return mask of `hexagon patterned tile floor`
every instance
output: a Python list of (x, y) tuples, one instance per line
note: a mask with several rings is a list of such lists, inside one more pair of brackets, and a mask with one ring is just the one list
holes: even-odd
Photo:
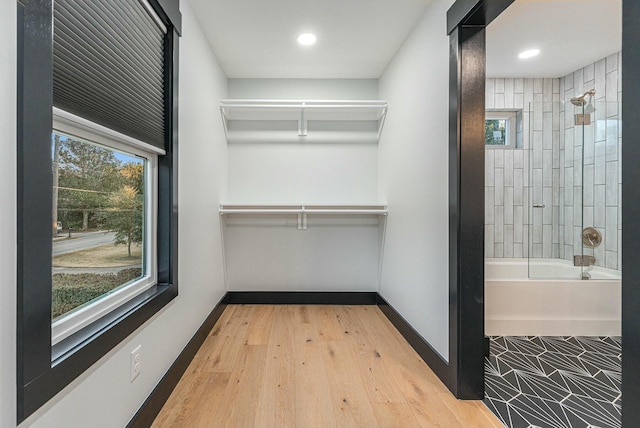
[(490, 338), (490, 354), (485, 363), (485, 403), (508, 428), (621, 428), (621, 337), (608, 337), (496, 336)]

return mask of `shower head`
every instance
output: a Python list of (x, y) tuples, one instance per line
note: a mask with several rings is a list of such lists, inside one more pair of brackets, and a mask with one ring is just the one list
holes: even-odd
[(575, 97), (571, 98), (570, 102), (576, 106), (583, 106), (587, 103), (586, 102), (583, 95), (578, 97)]
[(580, 106), (581, 107), (586, 105), (587, 104), (586, 97), (592, 97), (596, 93), (595, 89), (590, 89), (592, 90), (587, 91), (581, 95), (571, 98), (570, 102), (576, 106)]

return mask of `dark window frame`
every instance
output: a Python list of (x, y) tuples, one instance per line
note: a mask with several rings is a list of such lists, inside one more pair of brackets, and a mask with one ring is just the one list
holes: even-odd
[(177, 135), (179, 33), (181, 26), (178, 0), (150, 0), (151, 5), (168, 28), (165, 38), (165, 155), (158, 157), (157, 286), (112, 314), (109, 319), (100, 320), (70, 338), (68, 349), (52, 362), (51, 329), (51, 209), (44, 209), (51, 206), (51, 142), (53, 98), (52, 61), (52, 0), (17, 0), (17, 167), (18, 171), (17, 222), (17, 297), (17, 423), (21, 422), (54, 396), (176, 297), (178, 293), (177, 202)]

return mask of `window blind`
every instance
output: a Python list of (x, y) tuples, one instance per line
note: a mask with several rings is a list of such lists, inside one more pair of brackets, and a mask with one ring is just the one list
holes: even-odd
[(164, 148), (165, 131), (164, 92), (165, 81), (164, 64), (164, 32), (149, 13), (140, 0), (120, 0), (98, 1), (76, 0), (54, 0), (53, 87), (54, 106), (158, 147)]

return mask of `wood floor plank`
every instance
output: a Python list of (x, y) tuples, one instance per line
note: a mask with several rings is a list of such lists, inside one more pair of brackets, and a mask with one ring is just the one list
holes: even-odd
[(314, 321), (318, 324), (319, 332), (319, 339), (323, 341), (342, 341), (344, 334), (339, 323), (337, 322), (335, 308), (334, 306), (326, 305), (322, 305), (317, 307), (315, 311), (313, 311)]
[(283, 305), (275, 308), (272, 320), (265, 367), (260, 395), (257, 404), (255, 426), (264, 427), (280, 427), (284, 428), (296, 426), (296, 380), (295, 371), (290, 369), (294, 366), (294, 329), (295, 315), (291, 306)]
[(407, 403), (401, 403), (395, 402), (383, 403), (377, 402), (372, 404), (378, 425), (382, 428), (413, 428), (422, 426), (415, 417), (410, 407)]
[(355, 353), (356, 365), (360, 373), (366, 392), (371, 402), (384, 403), (395, 402), (399, 403), (406, 402), (389, 373), (389, 367), (397, 363), (394, 353), (385, 343), (375, 339), (376, 332), (380, 325), (374, 317), (369, 317), (367, 323), (357, 316), (357, 312), (363, 312), (364, 308), (358, 308), (354, 311), (351, 307), (335, 308), (341, 324), (345, 330), (351, 332), (350, 343)]
[[(387, 367), (387, 373), (402, 389), (402, 393), (410, 408), (421, 426), (449, 428), (461, 427), (466, 428), (470, 425), (461, 424), (454, 411), (443, 402), (439, 394), (445, 394), (455, 400), (446, 387), (412, 348), (408, 347), (406, 343), (387, 319), (382, 315), (376, 325), (375, 336), (369, 339), (375, 343), (379, 341), (385, 345), (385, 350), (390, 353), (392, 361)], [(371, 315), (360, 311), (358, 315), (367, 319), (371, 319)], [(478, 428), (488, 426), (483, 423), (478, 423)]]
[(161, 412), (151, 428), (173, 428), (177, 427), (206, 428), (214, 426), (215, 416), (229, 379), (229, 373), (194, 373), (189, 375), (190, 381), (179, 384), (170, 397), (168, 402), (173, 403), (173, 412)]
[(470, 400), (458, 400), (450, 394), (443, 393), (438, 395), (443, 403), (454, 412), (462, 427), (464, 427), (476, 425), (489, 428), (501, 428), (503, 425), (482, 402)]
[(272, 328), (274, 306), (270, 305), (254, 305), (248, 315), (250, 319), (248, 327), (247, 339), (246, 343), (250, 345), (268, 345)]
[[(251, 307), (234, 306), (230, 305), (225, 310), (223, 314), (224, 318), (221, 317), (212, 330), (212, 334), (207, 337), (190, 365), (200, 372), (231, 372), (231, 371), (241, 349), (242, 345), (246, 343), (249, 326), (249, 315), (251, 311)], [(228, 310), (230, 314), (226, 316)]]
[(353, 353), (353, 348), (351, 344), (344, 342), (328, 342), (323, 345), (323, 352), (334, 413), (336, 418), (337, 426), (344, 427), (378, 427), (377, 421), (374, 415), (372, 406), (364, 387), (362, 377), (358, 369)]
[(267, 345), (244, 345), (236, 361), (214, 419), (215, 426), (228, 427), (255, 427), (256, 407), (261, 391), (261, 381), (263, 377), (267, 352)]
[(376, 306), (252, 305), (228, 305), (153, 424), (153, 428), (249, 427), (392, 427), (467, 428), (498, 428), (503, 426), (481, 401), (457, 401)]
[(455, 415), (442, 401), (439, 396), (440, 393), (451, 393), (442, 389), (439, 384), (434, 384), (430, 378), (423, 374), (430, 370), (423, 361), (423, 366), (417, 365), (408, 351), (405, 357), (397, 357), (393, 364), (388, 366), (388, 372), (391, 379), (400, 389), (403, 396), (421, 427), (448, 428), (469, 428), (461, 426)]
[(392, 367), (398, 364), (401, 364), (409, 369), (421, 374), (420, 378), (430, 383), (431, 387), (440, 392), (449, 392), (448, 389), (437, 376), (426, 364), (413, 348), (411, 348), (403, 337), (398, 332), (385, 315), (376, 307), (370, 308), (366, 306), (363, 310), (356, 313), (363, 323), (369, 326), (373, 326), (372, 319), (376, 320), (375, 328), (369, 327), (371, 332), (370, 341), (378, 346), (384, 346), (386, 351), (393, 359), (395, 363)]
[(319, 329), (311, 323), (309, 312), (310, 308), (305, 306), (295, 306), (294, 329), (294, 369), (296, 384), (296, 427), (337, 427), (325, 364), (322, 353), (321, 343), (319, 339)]

